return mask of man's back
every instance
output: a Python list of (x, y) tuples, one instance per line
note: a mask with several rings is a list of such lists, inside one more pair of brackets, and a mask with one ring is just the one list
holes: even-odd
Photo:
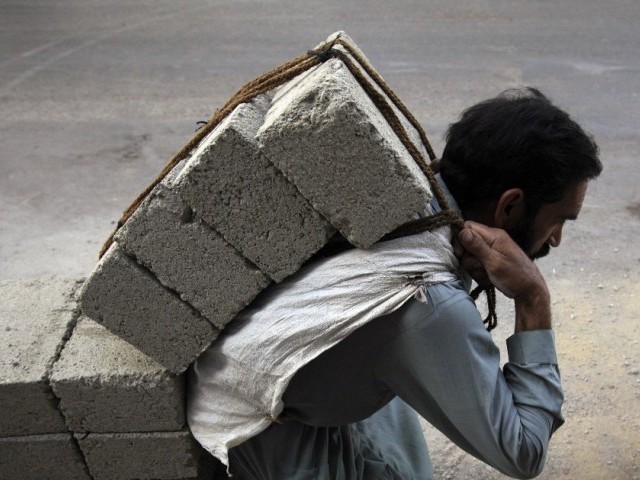
[[(424, 438), (413, 412), (405, 405), (392, 400), (397, 396), (469, 452), (506, 473), (515, 476), (529, 476), (536, 473), (543, 463), (546, 443), (552, 431), (562, 423), (560, 412), (562, 393), (551, 332), (547, 331), (512, 338), (509, 342), (513, 364), (505, 366), (505, 376), (501, 376), (499, 353), (466, 291), (458, 281), (423, 288), (423, 302), (412, 299), (395, 312), (373, 320), (302, 368), (293, 378), (283, 397), (285, 406), (282, 424), (274, 424), (267, 430), (230, 451), (231, 466), (252, 474), (250, 478), (308, 478), (291, 473), (323, 468), (316, 452), (326, 452), (336, 469), (323, 478), (365, 479), (370, 478), (430, 478), (430, 465)], [(526, 414), (521, 416), (518, 394), (512, 395), (515, 383), (525, 399), (529, 392), (544, 384), (548, 393), (527, 407)], [(388, 476), (367, 477), (367, 470), (382, 462), (394, 466)], [(372, 435), (371, 416), (376, 426)]]

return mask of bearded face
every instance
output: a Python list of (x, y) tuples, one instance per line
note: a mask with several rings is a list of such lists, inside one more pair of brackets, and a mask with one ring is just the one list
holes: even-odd
[(534, 223), (535, 215), (528, 214), (517, 227), (509, 229), (508, 232), (511, 237), (529, 257), (533, 260), (544, 257), (549, 254), (551, 248), (548, 242), (545, 243), (534, 251), (536, 240), (534, 233)]

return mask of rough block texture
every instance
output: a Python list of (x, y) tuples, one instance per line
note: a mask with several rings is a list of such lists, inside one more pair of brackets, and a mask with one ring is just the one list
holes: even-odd
[(275, 164), (323, 216), (329, 220), (353, 245), (364, 248), (369, 247), (387, 233), (425, 212), (431, 193), (427, 180), (389, 125), (346, 67), (339, 59), (332, 59), (283, 87), (273, 99), (273, 103), (258, 134), (262, 149), (269, 160)]
[[(415, 128), (409, 121), (400, 111), (391, 100), (354, 58), (342, 45), (335, 45), (333, 48), (340, 50), (346, 53), (350, 59), (352, 59), (355, 65), (358, 69), (374, 87), (378, 93), (382, 95), (387, 101), (402, 124), (407, 134), (413, 145), (417, 147), (424, 159), (428, 162), (429, 158), (426, 148), (422, 142), (419, 132)], [(368, 59), (351, 38), (343, 32), (336, 32), (327, 38), (320, 46), (326, 45), (332, 41), (338, 36), (365, 60), (368, 66), (373, 69), (373, 67)]]
[(139, 262), (151, 270), (162, 284), (180, 293), (181, 298), (195, 308), (205, 317), (220, 329), (253, 300), (270, 282), (269, 278), (243, 257), (216, 232), (195, 217), (190, 207), (183, 203), (178, 196), (163, 184), (159, 184), (118, 233), (116, 239), (124, 251), (132, 255)]
[(49, 434), (47, 435), (34, 435), (0, 438), (0, 480), (92, 480), (86, 469), (82, 456), (70, 434)]
[(0, 329), (3, 343), (0, 349), (0, 413), (0, 436), (28, 435), (33, 434), (67, 432), (64, 421), (56, 406), (57, 402), (49, 386), (47, 379), (50, 370), (72, 328), (76, 318), (74, 296), (80, 284), (75, 280), (47, 278), (27, 281), (0, 281)]
[(51, 377), (52, 388), (60, 400), (59, 406), (64, 414), (68, 428), (75, 432), (127, 432), (178, 431), (185, 425), (184, 400), (185, 378), (169, 372), (161, 365), (99, 324), (86, 317), (81, 317), (53, 370)]
[(174, 183), (175, 190), (204, 220), (218, 231), (248, 259), (277, 282), (294, 273), (314, 253), (321, 248), (335, 231), (327, 221), (321, 217), (275, 167), (262, 156), (255, 138), (269, 104), (269, 97), (265, 95), (248, 104), (242, 104), (203, 141)]
[(94, 480), (163, 479), (178, 479), (196, 477), (199, 457), (202, 449), (187, 430), (178, 432), (148, 433), (91, 434), (77, 438), (85, 457), (87, 465)]
[(83, 287), (80, 296), (82, 310), (87, 316), (100, 323), (122, 338), (129, 342), (174, 373), (182, 373), (217, 336), (219, 332), (216, 328), (176, 295), (161, 285), (150, 273), (124, 254), (115, 242), (100, 261)]

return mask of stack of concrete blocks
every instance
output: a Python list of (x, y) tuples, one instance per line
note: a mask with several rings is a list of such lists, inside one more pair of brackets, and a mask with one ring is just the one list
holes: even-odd
[[(177, 374), (183, 372), (215, 339), (221, 330), (272, 281), (279, 282), (294, 273), (338, 231), (355, 247), (366, 248), (399, 226), (424, 214), (431, 195), (429, 183), (383, 116), (340, 59), (334, 58), (308, 71), (274, 91), (268, 92), (240, 105), (200, 143), (198, 147), (159, 184), (117, 234), (114, 242), (82, 289), (82, 311)], [(426, 154), (417, 133), (397, 111), (415, 144)]]
[(69, 480), (130, 479), (194, 479), (197, 475), (197, 464), (201, 449), (186, 427), (184, 407), (185, 377), (174, 374), (102, 326), (81, 315), (76, 302), (76, 294), (83, 281), (49, 278), (29, 281), (0, 282), (0, 292), (3, 302), (0, 312), (0, 327), (7, 339), (6, 348), (0, 350), (0, 407), (4, 413), (0, 426), (0, 478), (4, 480), (59, 479)]
[[(185, 370), (216, 338), (222, 329), (266, 287), (293, 274), (338, 232), (356, 247), (367, 248), (399, 226), (424, 214), (431, 195), (428, 182), (392, 129), (342, 61), (334, 58), (308, 71), (279, 88), (238, 107), (157, 186), (117, 234), (113, 243), (80, 291), (82, 316), (55, 365), (50, 367), (50, 382), (66, 422), (66, 439), (73, 431), (72, 444), (81, 455), (93, 479), (193, 478), (199, 451), (184, 422)], [(427, 156), (417, 133), (394, 107), (414, 144)]]
[(84, 464), (83, 457), (71, 432), (67, 429), (63, 416), (57, 406), (58, 401), (51, 390), (50, 381), (51, 370), (72, 330), (76, 316), (74, 297), (79, 285), (72, 281), (49, 279), (24, 282), (0, 281), (0, 326), (3, 342), (0, 354), (0, 475), (2, 479), (66, 478), (70, 480), (82, 480), (90, 478)]

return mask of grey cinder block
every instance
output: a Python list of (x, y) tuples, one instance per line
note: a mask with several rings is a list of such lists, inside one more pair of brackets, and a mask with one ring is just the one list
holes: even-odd
[(163, 479), (178, 479), (196, 477), (199, 457), (202, 450), (187, 429), (179, 432), (89, 434), (85, 436), (77, 436), (80, 447), (84, 454), (88, 468), (94, 480)]
[(57, 402), (49, 386), (47, 378), (50, 370), (72, 328), (77, 316), (75, 294), (80, 284), (77, 280), (46, 278), (22, 281), (0, 281), (0, 328), (3, 344), (0, 350), (0, 412), (0, 436), (28, 435), (33, 434), (67, 432), (62, 416), (56, 407)]
[(32, 435), (0, 438), (0, 478), (4, 480), (92, 480), (84, 464), (83, 458), (77, 446), (73, 441), (71, 434), (58, 434)]
[[(346, 54), (353, 61), (354, 65), (358, 70), (368, 81), (380, 95), (382, 95), (401, 123), (409, 139), (422, 155), (425, 161), (429, 162), (429, 156), (418, 131), (411, 123), (407, 117), (405, 117), (383, 90), (377, 84), (374, 80), (350, 53), (346, 48), (339, 44), (335, 44), (333, 48), (340, 50)], [(374, 69), (369, 60), (350, 37), (343, 32), (336, 32), (328, 37), (326, 41), (321, 43), (319, 46), (323, 46), (332, 41), (338, 36), (340, 36), (340, 40), (346, 43), (353, 50), (363, 58), (367, 66)], [(381, 77), (380, 72), (375, 72)]]
[(432, 196), (428, 181), (395, 133), (343, 63), (337, 59), (331, 59), (310, 72), (286, 85), (278, 92), (258, 134), (262, 150), (269, 160), (275, 164), (322, 215), (326, 218), (355, 246), (366, 248), (394, 229), (426, 212), (426, 206)]
[(162, 284), (180, 293), (181, 298), (197, 309), (200, 313), (220, 329), (245, 307), (270, 283), (270, 279), (241, 255), (216, 232), (196, 217), (190, 207), (183, 203), (178, 196), (163, 183), (159, 184), (117, 234), (116, 239), (123, 249), (152, 271)]
[(124, 254), (115, 242), (102, 258), (82, 288), (80, 295), (80, 302), (83, 313), (98, 322), (154, 359), (173, 373), (182, 373), (217, 336), (219, 332), (215, 327), (175, 294), (164, 287), (145, 269)]
[(81, 317), (52, 372), (51, 379), (52, 388), (60, 401), (59, 407), (63, 411), (68, 428), (75, 432), (128, 432), (173, 431), (179, 430), (185, 425), (184, 404), (185, 379), (170, 372), (164, 367), (99, 324), (86, 317)]
[(275, 280), (279, 281), (298, 270), (302, 263), (323, 246), (335, 231), (328, 222), (315, 211), (291, 183), (261, 154), (255, 137), (269, 104), (269, 95), (264, 95), (247, 104), (241, 104), (202, 142), (174, 183), (174, 187), (186, 203), (193, 207), (206, 223), (210, 224), (248, 259)]

